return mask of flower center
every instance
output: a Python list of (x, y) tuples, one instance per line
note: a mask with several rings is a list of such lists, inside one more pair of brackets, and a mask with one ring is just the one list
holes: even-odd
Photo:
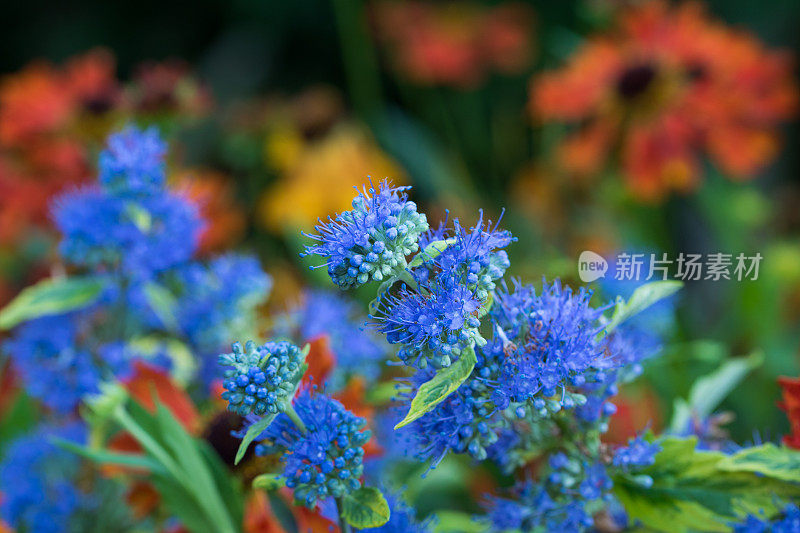
[(617, 81), (617, 91), (624, 99), (633, 99), (645, 92), (651, 84), (656, 76), (656, 68), (651, 64), (645, 63), (632, 66), (622, 72)]

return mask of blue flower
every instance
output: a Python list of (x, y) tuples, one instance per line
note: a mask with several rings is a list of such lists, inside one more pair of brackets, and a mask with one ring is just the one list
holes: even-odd
[(231, 339), (254, 330), (254, 325), (248, 322), (257, 306), (266, 300), (272, 285), (272, 280), (262, 269), (256, 258), (242, 255), (229, 254), (213, 258), (208, 264), (194, 262), (183, 265), (167, 279), (167, 284), (177, 285), (176, 318), (181, 330), (196, 350), (203, 354), (217, 351)]
[(165, 181), (164, 156), (167, 150), (166, 144), (161, 138), (156, 128), (152, 127), (143, 131), (131, 125), (121, 131), (110, 135), (107, 141), (107, 149), (101, 152), (99, 159), (99, 181), (106, 191), (119, 196), (146, 194), (157, 194), (163, 189)]
[(489, 518), (496, 531), (587, 531), (593, 524), (592, 516), (585, 510), (585, 502), (572, 498), (561, 498), (556, 502), (541, 485), (537, 485), (530, 481), (517, 485), (514, 489), (516, 497), (512, 500), (494, 497), (488, 497)]
[(84, 443), (86, 432), (84, 426), (74, 423), (61, 427), (42, 425), (32, 432), (16, 439), (9, 444), (0, 467), (0, 485), (3, 491), (3, 498), (0, 504), (0, 515), (4, 521), (19, 531), (32, 531), (44, 533), (59, 533), (65, 530), (75, 513), (87, 504), (86, 496), (76, 488), (75, 477), (78, 472), (79, 461), (77, 456), (58, 447), (49, 440), (54, 436), (79, 443)]
[(629, 469), (653, 465), (655, 462), (655, 455), (661, 450), (661, 446), (657, 443), (651, 443), (646, 441), (641, 436), (637, 436), (629, 441), (627, 446), (617, 449), (614, 455), (613, 464), (618, 467)]
[(577, 387), (589, 381), (602, 381), (602, 373), (596, 370), (606, 365), (604, 346), (598, 339), (602, 329), (598, 321), (603, 309), (593, 309), (589, 304), (591, 293), (582, 289), (576, 294), (569, 288), (563, 288), (558, 280), (551, 285), (544, 284), (541, 294), (537, 296), (533, 288), (521, 286), (513, 294), (506, 290), (498, 292), (492, 314), (500, 333), (505, 337), (507, 357), (504, 362), (497, 393), (506, 395), (511, 401), (522, 402), (537, 398), (533, 406), (539, 410), (549, 408), (544, 398), (554, 397), (560, 390), (562, 398), (554, 408), (570, 408), (576, 405), (575, 399), (566, 394), (567, 387)]
[(747, 516), (746, 520), (742, 524), (734, 525), (734, 533), (800, 533), (800, 508), (795, 504), (788, 504), (781, 513), (781, 516), (772, 520), (757, 517), (751, 514)]
[(197, 238), (201, 223), (194, 205), (182, 198), (165, 192), (161, 194), (130, 201), (95, 189), (86, 189), (61, 196), (57, 201), (53, 213), (56, 223), (63, 235), (60, 250), (63, 257), (71, 264), (99, 271), (121, 272), (131, 279), (144, 280), (190, 259), (195, 250)]
[(447, 367), (460, 356), (463, 350), (486, 343), (478, 330), (480, 323), (477, 314), (484, 302), (477, 297), (476, 293), (463, 284), (458, 272), (442, 272), (433, 279), (420, 285), (419, 291), (413, 291), (404, 285), (396, 295), (386, 294), (381, 301), (380, 309), (373, 317), (373, 325), (386, 335), (390, 343), (404, 345), (397, 355), (407, 364), (426, 369), (429, 363), (437, 368)]
[(79, 345), (80, 325), (87, 314), (80, 312), (63, 315), (46, 316), (24, 323), (15, 330), (12, 337), (5, 342), (3, 348), (13, 359), (15, 367), (19, 372), (29, 394), (40, 400), (51, 409), (64, 413), (73, 411), (78, 405), (85, 394), (97, 392), (97, 387), (101, 377), (101, 372), (90, 352)]
[(315, 228), (319, 235), (306, 235), (320, 243), (308, 246), (302, 256), (317, 255), (325, 259), (329, 274), (336, 285), (344, 289), (360, 286), (371, 280), (383, 281), (406, 268), (406, 256), (419, 250), (418, 240), (421, 233), (427, 231), (428, 225), (425, 215), (417, 212), (416, 204), (408, 200), (405, 191), (410, 187), (392, 187), (388, 181), (382, 181), (377, 191), (371, 184), (369, 190), (365, 188), (352, 202), (353, 210), (338, 214), (335, 221), (329, 218), (327, 223), (320, 222)]
[(253, 413), (257, 415), (268, 413), (277, 413), (284, 409), (284, 404), (295, 390), (304, 370), (303, 365), (304, 354), (298, 347), (288, 342), (270, 342), (257, 347), (253, 341), (248, 341), (244, 349), (239, 341), (232, 345), (233, 353), (219, 355), (219, 364), (227, 367), (223, 386), (226, 390), (222, 394), (222, 398), (229, 402), (228, 409), (243, 416)]
[[(478, 362), (470, 375), (460, 386), (433, 409), (400, 431), (409, 433), (415, 456), (419, 459), (429, 461), (432, 468), (438, 465), (448, 452), (467, 453), (476, 460), (481, 461), (487, 458), (488, 450), (498, 439), (498, 433), (503, 426), (503, 422), (492, 394), (499, 371), (499, 361), (503, 354), (501, 344), (493, 342), (478, 351)], [(412, 379), (413, 390), (432, 378), (435, 372), (430, 367), (417, 372)], [(500, 405), (500, 410), (508, 406)]]
[(482, 209), (475, 226), (467, 230), (461, 225), (458, 219), (454, 219), (452, 231), (442, 224), (437, 230), (428, 232), (420, 241), (422, 246), (427, 246), (436, 241), (447, 240), (447, 246), (438, 256), (425, 260), (421, 266), (414, 269), (413, 273), (418, 282), (426, 281), (440, 270), (456, 272), (465, 279), (466, 286), (475, 291), (478, 298), (483, 301), (495, 287), (495, 281), (502, 278), (510, 263), (507, 253), (503, 249), (515, 240), (508, 231), (498, 229), (497, 225), (491, 228), (491, 221), (484, 223)]
[(307, 390), (302, 392), (295, 398), (293, 406), (298, 416), (305, 426), (306, 432), (301, 431), (286, 414), (280, 414), (257, 439), (262, 443), (257, 446), (256, 453), (262, 455), (279, 453), (285, 465), (283, 474), (286, 479), (286, 486), (294, 489), (295, 500), (311, 508), (329, 496), (341, 497), (360, 488), (363, 469), (364, 444), (369, 440), (371, 432), (363, 429), (367, 421), (350, 413), (337, 401), (323, 394), (315, 394)]

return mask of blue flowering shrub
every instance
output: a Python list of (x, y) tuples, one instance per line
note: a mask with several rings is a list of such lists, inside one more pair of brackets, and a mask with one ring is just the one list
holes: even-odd
[[(57, 447), (52, 441), (57, 438), (86, 443), (89, 430), (96, 440), (99, 428), (86, 428), (79, 415), (85, 399), (102, 393), (104, 383), (131, 378), (135, 362), (144, 362), (203, 390), (214, 380), (217, 355), (234, 336), (249, 336), (256, 328), (255, 310), (266, 298), (272, 282), (253, 257), (227, 254), (204, 262), (196, 260), (197, 238), (203, 224), (195, 205), (167, 187), (165, 160), (167, 146), (156, 129), (141, 130), (131, 125), (109, 137), (106, 148), (99, 156), (98, 183), (65, 194), (53, 202), (53, 217), (62, 238), (58, 251), (68, 274), (54, 277), (27, 289), (0, 313), (0, 327), (11, 331), (2, 344), (2, 353), (10, 358), (22, 384), (24, 396), (41, 405), (46, 423), (35, 433), (18, 437), (5, 447), (0, 472), (2, 479), (2, 520), (19, 531), (81, 531), (79, 514), (97, 514), (117, 485), (90, 481), (79, 457)], [(258, 388), (253, 395), (239, 398), (240, 411), (250, 404), (255, 412), (266, 412), (270, 395), (283, 389), (273, 383), (279, 373), (264, 381), (270, 392)], [(104, 530), (126, 530), (125, 522)], [(130, 514), (118, 496), (115, 505)]]
[[(326, 268), (334, 289), (307, 289), (298, 303), (262, 322), (258, 315), (273, 283), (254, 257), (233, 253), (197, 260), (197, 236), (203, 224), (194, 204), (168, 187), (165, 160), (167, 147), (156, 130), (130, 127), (112, 135), (100, 156), (97, 183), (62, 195), (53, 205), (53, 217), (61, 233), (59, 274), (30, 287), (0, 312), (3, 354), (11, 360), (22, 389), (11, 414), (28, 425), (0, 444), (0, 517), (17, 531), (166, 531), (178, 525), (193, 531), (253, 531), (245, 512), (264, 511), (250, 490), (271, 492), (270, 525), (295, 531), (309, 515), (345, 531), (419, 532), (440, 531), (799, 531), (800, 452), (768, 442), (742, 448), (715, 433), (718, 403), (759, 360), (753, 357), (730, 361), (692, 386), (688, 399), (676, 403), (672, 431), (658, 435), (646, 426), (622, 445), (607, 438), (620, 387), (639, 377), (662, 352), (679, 282), (648, 283), (601, 301), (591, 289), (570, 286), (557, 279), (531, 283), (508, 277), (516, 237), (479, 211), (474, 225), (449, 217), (434, 227), (409, 197), (410, 188), (372, 181), (356, 192), (351, 209), (320, 222), (301, 255)], [(436, 508), (431, 495), (448, 483), (467, 486), (464, 464), (503, 480), (500, 488), (481, 487), (475, 505), (458, 510)], [(128, 387), (132, 375), (144, 363), (165, 380), (148, 384), (154, 388), (181, 385), (174, 413), (154, 395), (150, 405)], [(134, 490), (144, 485), (159, 492), (157, 510), (137, 521)], [(200, 401), (196, 428), (179, 416), (195, 410)], [(296, 505), (293, 517), (277, 503), (287, 496)], [(121, 474), (96, 470), (92, 463), (117, 465)]]

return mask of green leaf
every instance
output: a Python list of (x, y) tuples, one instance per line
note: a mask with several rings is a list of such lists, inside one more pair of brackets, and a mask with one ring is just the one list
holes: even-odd
[(125, 207), (126, 213), (131, 221), (138, 229), (144, 233), (148, 233), (152, 227), (152, 217), (149, 211), (138, 204), (132, 202), (128, 202)]
[(258, 476), (253, 480), (252, 485), (253, 489), (262, 489), (268, 491), (275, 490), (284, 486), (286, 482), (282, 476), (275, 474), (266, 473)]
[(22, 322), (43, 316), (68, 312), (89, 305), (98, 298), (103, 287), (102, 279), (88, 277), (68, 277), (47, 279), (25, 289), (0, 312), (0, 330), (10, 329)]
[(361, 488), (349, 494), (342, 499), (342, 516), (347, 523), (354, 527), (361, 529), (379, 527), (388, 522), (390, 515), (390, 510), (387, 502), (382, 494), (377, 488), (371, 487), (361, 487)]
[(744, 471), (726, 471), (721, 467), (727, 456), (723, 453), (696, 450), (696, 438), (666, 438), (659, 441), (663, 450), (657, 454), (653, 465), (638, 470), (636, 475), (646, 475), (652, 477), (653, 483), (649, 488), (637, 482), (627, 474), (619, 472), (614, 475), (614, 493), (623, 505), (632, 522), (641, 521), (643, 525), (657, 531), (683, 532), (694, 531), (730, 531), (732, 523), (740, 521), (749, 513), (758, 514), (762, 511), (767, 515), (777, 512), (782, 506), (780, 498), (790, 499), (800, 497), (800, 486), (794, 484)]
[(165, 474), (166, 472), (159, 463), (144, 455), (127, 453), (120, 453), (110, 452), (103, 450), (97, 450), (84, 446), (79, 445), (71, 441), (59, 438), (51, 438), (53, 443), (62, 448), (99, 464), (110, 464), (134, 468), (140, 468), (145, 469), (153, 473)]
[(617, 303), (609, 322), (605, 329), (606, 334), (610, 334), (621, 324), (628, 319), (644, 310), (657, 302), (674, 294), (684, 285), (679, 281), (670, 280), (668, 281), (657, 281), (645, 284), (637, 288), (627, 302), (618, 297)]
[(778, 447), (771, 443), (767, 443), (756, 447), (746, 448), (722, 460), (719, 465), (720, 470), (735, 472), (752, 472), (764, 476), (784, 481), (800, 483), (800, 451), (785, 447)]
[(162, 285), (154, 282), (148, 282), (144, 287), (144, 294), (150, 308), (166, 328), (171, 331), (176, 331), (178, 327), (176, 316), (177, 301), (173, 294)]
[(257, 436), (267, 428), (277, 416), (277, 413), (269, 413), (265, 415), (258, 421), (250, 426), (242, 439), (235, 458), (235, 464), (238, 464), (244, 456), (249, 446)]
[(481, 533), (488, 530), (487, 523), (476, 520), (474, 516), (463, 512), (448, 510), (436, 512), (436, 520), (434, 528), (434, 533)]
[(213, 475), (203, 457), (197, 441), (188, 434), (167, 408), (156, 402), (156, 418), (160, 431), (181, 468), (189, 490), (196, 498), (201, 507), (207, 512), (218, 530), (234, 532), (236, 528), (224, 504)]
[(451, 245), (457, 242), (457, 238), (450, 238), (450, 239), (434, 241), (429, 244), (420, 252), (416, 255), (408, 265), (408, 268), (415, 268), (421, 265), (426, 261), (434, 259), (447, 249)]
[(704, 418), (712, 414), (714, 410), (741, 382), (749, 373), (763, 363), (764, 357), (763, 352), (757, 351), (746, 357), (731, 359), (727, 361), (712, 373), (696, 380), (691, 388), (688, 401), (681, 399), (676, 400), (670, 427), (673, 432), (680, 432), (684, 429), (693, 416)]
[(405, 418), (395, 426), (395, 430), (412, 422), (431, 410), (459, 387), (464, 380), (470, 375), (477, 361), (473, 347), (463, 351), (459, 359), (449, 367), (439, 370), (432, 379), (421, 385), (411, 403), (409, 411)]

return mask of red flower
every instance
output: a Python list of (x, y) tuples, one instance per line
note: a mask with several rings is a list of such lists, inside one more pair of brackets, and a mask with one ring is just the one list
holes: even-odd
[(494, 70), (508, 74), (520, 73), (530, 64), (532, 54), (531, 35), (533, 18), (529, 7), (520, 3), (507, 3), (488, 9), (476, 4), (445, 5), (413, 1), (409, 2), (384, 2), (377, 4), (375, 12), (376, 32), (378, 39), (386, 43), (395, 68), (404, 76), (417, 83), (425, 85), (452, 85), (458, 87), (470, 87), (479, 84), (490, 70)]
[(778, 405), (781, 410), (785, 411), (790, 423), (791, 433), (783, 438), (784, 444), (789, 447), (800, 450), (800, 378), (778, 377), (778, 383), (782, 390), (782, 400)]
[(698, 183), (702, 156), (707, 156), (725, 173), (736, 180), (750, 178), (774, 157), (778, 148), (777, 125), (794, 114), (797, 103), (797, 88), (792, 79), (789, 57), (784, 53), (770, 51), (750, 35), (733, 30), (708, 17), (699, 4), (686, 3), (672, 9), (666, 2), (652, 1), (622, 11), (614, 31), (591, 38), (562, 69), (536, 77), (532, 82), (530, 108), (535, 118), (543, 122), (570, 122), (574, 127), (557, 154), (564, 169), (577, 174), (597, 174), (610, 159), (614, 148), (618, 147), (621, 169), (632, 192), (644, 200), (661, 200), (670, 190), (689, 191)]

